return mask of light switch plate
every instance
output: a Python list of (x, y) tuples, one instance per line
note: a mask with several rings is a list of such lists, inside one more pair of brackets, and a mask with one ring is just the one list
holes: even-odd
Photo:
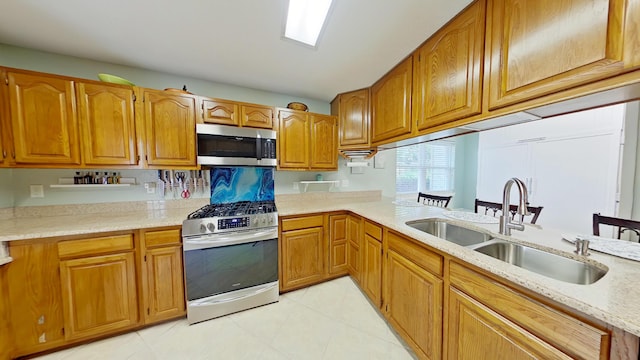
[(43, 185), (30, 185), (30, 197), (33, 198), (43, 198), (44, 196), (44, 189)]

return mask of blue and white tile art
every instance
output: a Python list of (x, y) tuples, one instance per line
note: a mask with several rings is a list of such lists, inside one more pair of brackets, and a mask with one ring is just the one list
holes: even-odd
[(242, 201), (259, 201), (274, 200), (274, 183), (273, 176), (274, 169), (265, 167), (215, 167), (210, 170), (211, 184), (211, 195), (210, 204), (230, 203)]

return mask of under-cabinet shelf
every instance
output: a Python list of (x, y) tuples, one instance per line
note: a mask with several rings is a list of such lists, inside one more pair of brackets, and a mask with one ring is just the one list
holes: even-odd
[(126, 187), (133, 185), (131, 184), (53, 184), (49, 187), (52, 188), (105, 188)]
[(332, 190), (331, 189), (339, 184), (339, 181), (335, 180), (325, 180), (323, 181), (300, 181), (299, 184), (303, 185), (303, 192), (307, 192), (308, 188), (310, 184), (329, 184), (328, 192)]

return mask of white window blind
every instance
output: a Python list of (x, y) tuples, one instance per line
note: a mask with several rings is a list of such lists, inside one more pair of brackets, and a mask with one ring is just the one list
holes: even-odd
[(453, 191), (454, 187), (455, 157), (455, 142), (450, 140), (440, 140), (398, 148), (396, 151), (396, 193), (407, 193), (443, 191)]

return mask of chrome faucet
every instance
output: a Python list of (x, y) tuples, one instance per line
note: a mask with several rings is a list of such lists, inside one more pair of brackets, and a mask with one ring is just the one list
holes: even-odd
[(526, 185), (519, 179), (517, 178), (511, 178), (506, 183), (503, 192), (502, 214), (500, 218), (500, 233), (509, 236), (511, 235), (511, 229), (522, 231), (524, 230), (524, 226), (522, 222), (522, 217), (515, 223), (511, 222), (510, 216), (510, 194), (512, 185), (515, 183), (519, 191), (518, 214), (523, 216), (530, 215), (527, 208), (528, 201)]

